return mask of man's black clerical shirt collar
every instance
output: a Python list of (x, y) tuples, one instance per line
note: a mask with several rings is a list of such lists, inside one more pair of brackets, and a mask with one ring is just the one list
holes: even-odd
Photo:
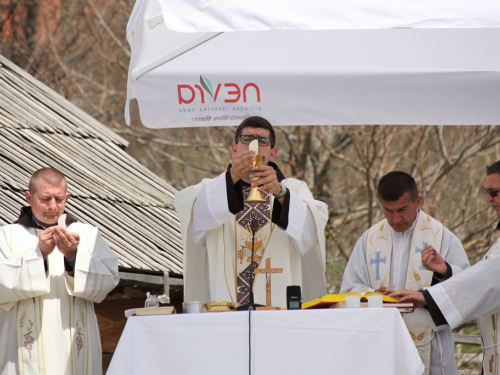
[[(226, 173), (226, 185), (229, 209), (231, 213), (236, 214), (243, 210), (244, 206), (242, 190), (243, 185), (249, 186), (250, 184), (241, 179), (234, 185), (230, 173), (231, 164), (229, 164)], [(288, 225), (288, 220), (290, 201), (290, 191), (288, 190), (284, 197), (283, 205), (277, 200), (274, 202), (271, 220), (273, 223), (286, 230)], [(276, 170), (278, 181), (280, 182), (286, 178), (282, 172), (276, 164), (271, 161), (267, 164)]]

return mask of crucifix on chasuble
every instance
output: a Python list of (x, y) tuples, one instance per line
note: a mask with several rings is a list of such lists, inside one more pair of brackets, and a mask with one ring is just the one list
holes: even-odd
[(266, 307), (271, 307), (271, 274), (274, 273), (281, 273), (283, 272), (283, 268), (271, 268), (271, 258), (269, 257), (270, 258), (266, 258), (265, 262), (266, 266), (265, 268), (256, 269), (254, 272), (255, 276), (257, 276), (257, 274), (265, 274), (266, 280)]

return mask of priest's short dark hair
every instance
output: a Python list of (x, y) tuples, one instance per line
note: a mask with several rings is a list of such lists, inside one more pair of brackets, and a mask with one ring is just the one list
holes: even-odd
[(273, 127), (270, 122), (262, 117), (258, 116), (251, 116), (242, 121), (242, 122), (238, 127), (235, 134), (235, 143), (237, 143), (238, 138), (241, 134), (244, 128), (252, 127), (253, 128), (261, 128), (269, 130), (270, 134), (271, 143), (271, 147), (274, 148), (275, 144), (275, 133)]
[(486, 174), (488, 175), (492, 175), (490, 174), (496, 173), (500, 175), (500, 161), (496, 161), (496, 162), (490, 165), (486, 166)]
[(62, 172), (55, 168), (51, 167), (45, 167), (41, 168), (34, 172), (30, 179), (29, 184), (29, 191), (34, 194), (38, 188), (38, 181), (42, 180), (52, 185), (58, 185), (62, 183), (67, 184), (65, 176)]
[(415, 202), (415, 201), (419, 195), (419, 192), (414, 178), (410, 175), (401, 171), (392, 171), (383, 176), (378, 183), (377, 192), (379, 198), (387, 202), (394, 202), (401, 198), (405, 193), (409, 193), (412, 201)]

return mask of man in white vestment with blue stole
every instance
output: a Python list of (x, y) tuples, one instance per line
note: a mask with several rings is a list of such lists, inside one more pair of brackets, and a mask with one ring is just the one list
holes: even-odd
[(102, 375), (102, 353), (99, 332), (93, 303), (102, 301), (117, 284), (119, 280), (117, 256), (104, 241), (96, 227), (78, 222), (71, 215), (63, 213), (70, 195), (67, 191), (67, 183), (63, 173), (53, 168), (41, 168), (32, 175), (25, 197), (30, 206), (23, 207), (16, 223), (0, 227), (0, 375)]
[[(414, 178), (405, 172), (393, 171), (382, 177), (377, 188), (378, 197), (385, 219), (365, 231), (355, 246), (345, 270), (340, 293), (351, 291), (364, 292), (368, 290), (387, 294), (396, 289), (401, 289), (418, 291), (445, 280), (469, 267), (468, 258), (459, 239), (439, 222), (419, 209), (422, 199)], [(403, 314), (403, 318), (425, 366), (425, 374), (438, 375), (456, 375), (457, 369), (454, 354), (454, 343), (451, 329), (435, 332), (432, 328), (432, 320), (427, 309), (417, 308), (414, 313)], [(440, 254), (444, 262), (436, 263), (435, 253)]]
[[(206, 179), (177, 193), (175, 199), (175, 205), (180, 219), (184, 250), (184, 301), (195, 301), (210, 302), (219, 300), (241, 306), (250, 304), (251, 276), (254, 270), (265, 267), (266, 259), (270, 258), (272, 268), (282, 268), (281, 273), (258, 275), (253, 278), (255, 298), (254, 303), (266, 305), (266, 293), (272, 292), (272, 306), (286, 308), (286, 287), (290, 285), (301, 285), (303, 300), (314, 299), (326, 294), (325, 267), (325, 240), (324, 231), (328, 217), (327, 207), (325, 203), (315, 200), (306, 184), (296, 179), (286, 177), (273, 161), (277, 155), (274, 129), (265, 118), (253, 116), (244, 120), (236, 130), (234, 142), (231, 146), (232, 161), (227, 171), (212, 179)], [(252, 188), (256, 188), (263, 194), (262, 203), (248, 202), (247, 198)], [(266, 156), (265, 164), (253, 166), (255, 154)], [(253, 237), (250, 223), (258, 221), (258, 229)], [(248, 147), (252, 142), (258, 143), (258, 153)], [(272, 290), (268, 287), (272, 276)]]
[[(436, 330), (453, 328), (466, 321), (477, 319), (483, 343), (483, 375), (500, 375), (500, 280), (500, 236), (495, 242), (486, 253), (482, 260), (463, 272), (449, 279), (422, 292), (408, 291), (396, 291), (392, 294), (397, 297), (401, 297), (401, 301), (413, 302), (417, 306), (426, 306), (431, 314)], [(500, 160), (486, 167), (485, 193), (487, 202), (500, 218)], [(500, 221), (497, 226), (497, 230), (500, 230)]]

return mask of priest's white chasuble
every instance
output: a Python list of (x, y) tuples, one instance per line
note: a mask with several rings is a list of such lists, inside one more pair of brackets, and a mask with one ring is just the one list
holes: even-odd
[(500, 285), (498, 278), (500, 267), (500, 238), (498, 238), (485, 255), (482, 260), (466, 271), (440, 284), (434, 286), (428, 290), (452, 329), (464, 322), (477, 318), (478, 325), (481, 333), (484, 353), (483, 360), (483, 374), (500, 375), (499, 351), (500, 335), (499, 327), (500, 311)]
[(56, 248), (47, 258), (47, 272), (38, 244), (38, 236), (42, 229), (26, 228), (18, 224), (4, 226), (0, 230), (0, 346), (2, 353), (0, 357), (0, 375), (31, 375), (35, 374), (54, 375), (89, 375), (102, 374), (102, 357), (99, 333), (93, 302), (101, 302), (105, 297), (119, 282), (117, 257), (103, 240), (95, 227), (79, 223), (73, 223), (68, 227), (67, 231), (79, 233), (80, 239), (74, 269), (74, 278), (66, 272), (62, 253)]
[[(411, 228), (404, 232), (397, 232), (392, 229), (385, 219), (366, 231), (356, 244), (345, 270), (340, 292), (354, 291), (363, 292), (393, 285), (396, 290), (402, 289), (417, 290), (429, 287), (432, 282), (433, 273), (424, 269), (421, 260), (421, 252), (428, 245), (433, 245), (450, 266), (454, 275), (469, 266), (467, 256), (459, 240), (448, 229), (424, 212), (419, 211), (416, 219)], [(426, 373), (433, 375), (454, 375), (457, 371), (454, 355), (453, 335), (450, 329), (436, 332), (431, 328), (431, 319), (427, 311), (419, 308), (414, 313), (403, 315), (410, 333), (426, 367)]]
[[(478, 318), (477, 320), (483, 343), (483, 374), (488, 375), (500, 375), (499, 353), (500, 337), (499, 321), (500, 317), (500, 312), (496, 312), (496, 313), (484, 315)], [(498, 239), (493, 246), (488, 251), (482, 261), (488, 261), (494, 251), (498, 252), (499, 250)], [(500, 309), (500, 302), (499, 304), (499, 311)]]
[[(239, 305), (248, 302), (250, 273), (253, 269), (260, 268), (265, 265), (264, 259), (271, 257), (273, 267), (283, 268), (283, 273), (277, 274), (272, 278), (272, 306), (286, 307), (286, 286), (291, 285), (301, 285), (304, 300), (314, 299), (326, 294), (324, 229), (328, 218), (327, 207), (323, 202), (315, 201), (306, 183), (290, 178), (281, 181), (290, 191), (290, 208), (288, 226), (285, 230), (271, 222), (274, 198), (266, 192), (267, 202), (260, 204), (244, 204), (244, 209), (235, 216), (228, 210), (225, 173), (215, 178), (203, 180), (200, 184), (186, 188), (176, 194), (175, 203), (179, 215), (184, 248), (184, 297), (186, 301), (200, 301), (207, 302), (219, 300), (231, 302)], [(255, 303), (266, 305), (266, 276), (258, 275), (254, 280)], [(260, 228), (256, 234), (254, 242), (254, 265), (251, 264), (252, 234), (249, 225), (253, 218), (259, 221)], [(202, 208), (194, 212), (195, 204), (199, 204)]]

